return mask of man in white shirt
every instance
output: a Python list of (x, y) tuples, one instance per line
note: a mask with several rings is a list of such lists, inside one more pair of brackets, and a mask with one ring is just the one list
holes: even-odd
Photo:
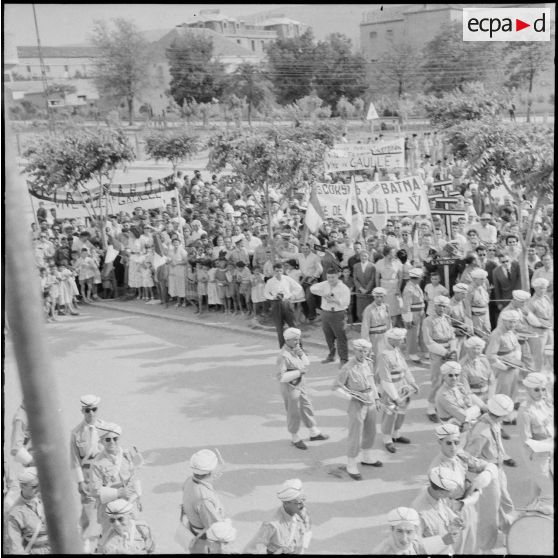
[(480, 220), (480, 225), (478, 224), (474, 227), (482, 243), (489, 244), (495, 244), (497, 240), (497, 229), (494, 225), (490, 224), (491, 216), (487, 213), (482, 213)]
[(262, 245), (261, 239), (257, 237), (252, 235), (252, 231), (248, 228), (245, 228), (244, 231), (245, 241), (244, 245), (247, 251), (251, 262), (256, 248)]
[(283, 327), (285, 323), (290, 327), (295, 327), (294, 312), (290, 300), (296, 298), (301, 295), (303, 291), (301, 286), (292, 278), (284, 274), (283, 264), (279, 262), (274, 264), (273, 269), (273, 275), (266, 283), (264, 289), (264, 295), (266, 299), (271, 301), (271, 314), (277, 332), (279, 345), (280, 349), (284, 344)]

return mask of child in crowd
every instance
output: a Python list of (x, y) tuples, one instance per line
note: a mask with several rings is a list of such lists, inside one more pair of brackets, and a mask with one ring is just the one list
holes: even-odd
[(430, 282), (424, 287), (425, 301), (427, 304), (427, 309), (426, 314), (429, 316), (434, 313), (434, 307), (432, 303), (435, 297), (440, 295), (445, 296), (449, 296), (448, 290), (441, 284), (440, 279), (440, 275), (436, 272), (432, 272), (430, 275)]
[(230, 313), (236, 314), (237, 308), (237, 304), (236, 300), (237, 296), (236, 269), (234, 263), (230, 262), (227, 262), (226, 275), (226, 281), (225, 290), (226, 302), (229, 309)]
[(79, 315), (75, 302), (75, 298), (79, 293), (75, 280), (77, 273), (68, 267), (68, 260), (62, 259), (58, 268), (61, 280), (60, 283), (60, 291), (59, 302), (64, 315), (69, 311), (71, 315)]
[(40, 282), (43, 301), (43, 307), (45, 318), (47, 322), (56, 321), (53, 310), (53, 306), (51, 297), (50, 292), (50, 283), (49, 278), (48, 271), (46, 267), (41, 267), (39, 271), (40, 271)]
[(203, 315), (204, 311), (204, 304), (207, 308), (207, 299), (209, 275), (208, 274), (209, 265), (208, 261), (204, 260), (197, 261), (196, 270), (197, 289), (198, 299), (198, 308), (195, 312), (196, 314)]
[(163, 263), (156, 267), (155, 272), (155, 279), (158, 295), (159, 296), (160, 304), (164, 304), (167, 309), (169, 301), (168, 288), (169, 265), (166, 257), (163, 257)]
[(154, 286), (154, 273), (152, 260), (147, 255), (142, 264), (141, 270), (142, 282), (142, 287), (140, 288), (140, 292), (145, 302), (151, 301), (153, 293), (152, 289)]
[(105, 263), (101, 274), (102, 278), (103, 298), (106, 299), (112, 299), (115, 295), (117, 287), (114, 266), (114, 262)]
[(225, 289), (226, 283), (226, 259), (219, 257), (216, 262), (215, 276), (215, 280), (217, 292), (217, 299), (220, 301), (217, 303), (221, 308), (222, 311), (224, 307), (225, 313), (228, 313), (228, 306), (226, 303)]
[(216, 275), (217, 269), (211, 259), (206, 259), (209, 266), (208, 275), (207, 293), (208, 301), (208, 306), (209, 308), (213, 307), (217, 312), (219, 310), (220, 302), (217, 286)]
[(236, 273), (238, 288), (238, 306), (241, 313), (245, 311), (248, 316), (252, 315), (251, 292), (251, 279), (252, 275), (249, 269), (243, 261), (236, 262)]
[(264, 312), (266, 300), (264, 294), (265, 280), (261, 268), (257, 267), (254, 267), (253, 274), (251, 280), (251, 297), (253, 308), (254, 317), (257, 319), (263, 317), (265, 312)]
[(91, 302), (94, 294), (93, 288), (94, 278), (98, 270), (96, 265), (87, 248), (82, 248), (80, 255), (77, 260), (75, 266), (78, 273), (81, 295), (84, 302)]

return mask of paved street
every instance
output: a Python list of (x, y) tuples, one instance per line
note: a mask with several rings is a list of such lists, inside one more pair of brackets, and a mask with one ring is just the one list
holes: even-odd
[[(178, 517), (182, 483), (189, 473), (187, 461), (192, 453), (204, 447), (218, 447), (228, 465), (217, 485), (228, 514), (237, 528), (240, 549), (253, 536), (260, 522), (280, 504), (275, 495), (276, 487), (288, 478), (299, 477), (304, 482), (314, 526), (311, 553), (368, 553), (386, 533), (385, 514), (396, 506), (409, 505), (426, 479), (425, 470), (437, 451), (432, 425), (426, 419), (427, 367), (414, 368), (421, 392), (411, 404), (404, 432), (414, 442), (392, 455), (382, 450), (383, 469), (363, 470), (364, 482), (354, 482), (339, 468), (345, 463), (346, 403), (332, 395), (330, 389), (338, 364), (320, 365), (324, 350), (308, 345), (313, 365), (307, 380), (320, 428), (332, 438), (325, 442), (312, 443), (306, 452), (291, 447), (277, 381), (272, 376), (277, 348), (276, 339), (253, 335), (246, 327), (240, 333), (167, 319), (137, 315), (107, 308), (105, 304), (82, 306), (80, 317), (61, 317), (57, 323), (45, 325), (57, 379), (63, 424), (67, 433), (81, 420), (79, 396), (89, 392), (101, 395), (100, 417), (120, 424), (123, 428), (122, 445), (136, 445), (149, 462), (142, 470), (144, 518), (151, 525), (158, 552), (174, 553), (181, 550), (173, 540)], [(5, 373), (6, 437), (9, 443), (11, 418), (21, 398), (9, 332), (6, 347)], [(507, 470), (511, 494), (517, 506), (525, 506), (527, 481), (519, 468)], [(511, 455), (519, 460), (517, 435), (506, 446)], [(512, 435), (517, 428), (507, 427)]]

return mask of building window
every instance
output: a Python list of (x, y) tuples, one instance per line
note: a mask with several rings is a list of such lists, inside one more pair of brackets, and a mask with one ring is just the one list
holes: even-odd
[(256, 50), (255, 48), (255, 42), (253, 39), (251, 42), (251, 47), (252, 51), (256, 52), (254, 51)]
[(237, 44), (241, 45), (241, 39), (237, 39)]
[(28, 65), (25, 67), (27, 68), (27, 72), (30, 73), (31, 73), (31, 67), (32, 66)]
[(386, 34), (388, 37), (392, 37), (393, 35), (393, 31), (392, 29), (388, 29), (386, 30)]
[(69, 71), (69, 67), (68, 65), (64, 65), (64, 71), (67, 72)]
[(371, 31), (369, 34), (369, 38), (372, 39), (376, 39), (377, 37), (377, 32), (375, 31)]

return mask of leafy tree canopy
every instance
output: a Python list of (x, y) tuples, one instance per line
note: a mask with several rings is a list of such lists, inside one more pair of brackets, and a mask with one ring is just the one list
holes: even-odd
[(148, 155), (157, 161), (163, 159), (168, 160), (172, 165), (174, 171), (177, 165), (188, 157), (198, 152), (199, 148), (198, 138), (183, 131), (174, 131), (171, 133), (155, 133), (146, 138), (146, 151)]

